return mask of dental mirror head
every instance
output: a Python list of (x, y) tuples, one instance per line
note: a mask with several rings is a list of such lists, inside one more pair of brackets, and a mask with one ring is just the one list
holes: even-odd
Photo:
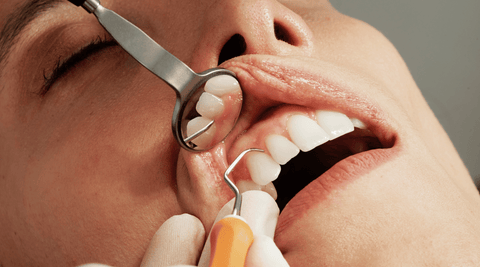
[(208, 70), (198, 74), (197, 82), (192, 87), (188, 96), (184, 99), (178, 96), (172, 119), (172, 129), (179, 144), (184, 148), (191, 151), (199, 151), (208, 150), (225, 139), (235, 125), (240, 113), (242, 106), (242, 92), (239, 84), (233, 72), (223, 69), (216, 69)]
[(121, 47), (141, 64), (168, 84), (176, 93), (177, 98), (172, 119), (172, 130), (175, 137), (180, 146), (189, 151), (196, 152), (208, 150), (226, 138), (235, 125), (242, 106), (242, 92), (233, 72), (225, 69), (217, 68), (210, 69), (197, 74), (181, 61), (163, 48), (139, 28), (114, 12), (102, 6), (99, 0), (68, 0), (72, 3), (83, 8), (96, 16), (101, 25), (105, 28)]

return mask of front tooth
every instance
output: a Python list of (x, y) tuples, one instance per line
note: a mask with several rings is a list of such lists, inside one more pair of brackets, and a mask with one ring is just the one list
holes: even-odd
[(246, 160), (248, 170), (253, 181), (258, 184), (263, 186), (275, 180), (278, 176), (281, 170), (280, 165), (273, 160), (270, 156), (264, 153), (260, 152), (253, 152), (248, 154)]
[(206, 92), (213, 94), (219, 97), (223, 96), (223, 95), (242, 90), (241, 89), (240, 86), (237, 80), (233, 77), (229, 75), (220, 75), (212, 78), (207, 81), (204, 88)]
[(282, 165), (286, 164), (289, 160), (296, 156), (300, 151), (298, 147), (285, 137), (281, 135), (272, 134), (266, 137), (265, 142), (267, 148), (270, 154), (274, 160), (278, 163)]
[(293, 115), (288, 121), (287, 125), (287, 129), (294, 144), (299, 147), (302, 151), (306, 152), (311, 150), (316, 147), (328, 141), (329, 141), (329, 136), (316, 122), (305, 116), (301, 115)]
[(361, 129), (367, 129), (367, 128), (366, 124), (359, 120), (360, 119), (354, 118), (350, 118), (350, 120), (354, 126), (355, 127)]
[(319, 125), (330, 135), (330, 139), (332, 140), (340, 136), (353, 131), (354, 127), (352, 123), (348, 117), (344, 114), (338, 112), (318, 110), (316, 113), (316, 118)]
[[(209, 124), (212, 120), (202, 117), (196, 117), (188, 122), (187, 125), (187, 137), (192, 135), (194, 134)], [(201, 134), (196, 138), (191, 141), (192, 142), (201, 148), (207, 147), (210, 143), (214, 136), (216, 128), (215, 123), (213, 123), (213, 125), (205, 132)]]
[(196, 108), (197, 112), (204, 117), (211, 119), (214, 119), (223, 112), (224, 108), (224, 104), (222, 99), (210, 93), (206, 92), (204, 92), (200, 97), (197, 103)]

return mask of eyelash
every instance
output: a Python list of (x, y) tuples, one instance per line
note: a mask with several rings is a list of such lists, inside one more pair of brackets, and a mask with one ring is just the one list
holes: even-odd
[(59, 58), (53, 70), (50, 75), (46, 76), (46, 70), (43, 71), (44, 82), (39, 95), (44, 96), (48, 92), (55, 82), (66, 74), (76, 65), (82, 61), (102, 50), (109, 47), (119, 45), (113, 40), (108, 40), (104, 37), (98, 37), (85, 46), (81, 48), (65, 59), (63, 60)]

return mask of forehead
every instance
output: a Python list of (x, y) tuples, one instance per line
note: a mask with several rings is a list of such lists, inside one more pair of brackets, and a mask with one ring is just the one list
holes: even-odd
[(6, 3), (2, 3), (2, 8), (0, 12), (0, 27), (1, 31), (0, 38), (0, 63), (4, 61), (18, 37), (30, 22), (40, 15), (44, 11), (54, 7), (56, 3), (60, 2), (62, 0), (45, 0), (23, 1), (17, 0), (15, 1), (7, 1)]
[(13, 26), (13, 22), (28, 22), (34, 19), (44, 11), (52, 7), (57, 3), (63, 0), (35, 0), (31, 1), (19, 0), (13, 0), (11, 1), (5, 1), (1, 4), (2, 8), (0, 11), (0, 26), (3, 28), (10, 25), (11, 29)]

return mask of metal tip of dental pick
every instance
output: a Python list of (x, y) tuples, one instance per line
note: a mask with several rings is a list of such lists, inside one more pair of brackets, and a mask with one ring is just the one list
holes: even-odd
[(224, 174), (224, 179), (225, 181), (234, 193), (235, 195), (235, 202), (234, 207), (232, 213), (232, 215), (240, 215), (241, 206), (242, 202), (242, 197), (238, 189), (235, 185), (229, 178), (228, 176), (237, 164), (243, 157), (243, 156), (249, 152), (254, 151), (263, 152), (265, 151), (261, 149), (251, 148), (242, 152), (233, 162), (227, 169)]

